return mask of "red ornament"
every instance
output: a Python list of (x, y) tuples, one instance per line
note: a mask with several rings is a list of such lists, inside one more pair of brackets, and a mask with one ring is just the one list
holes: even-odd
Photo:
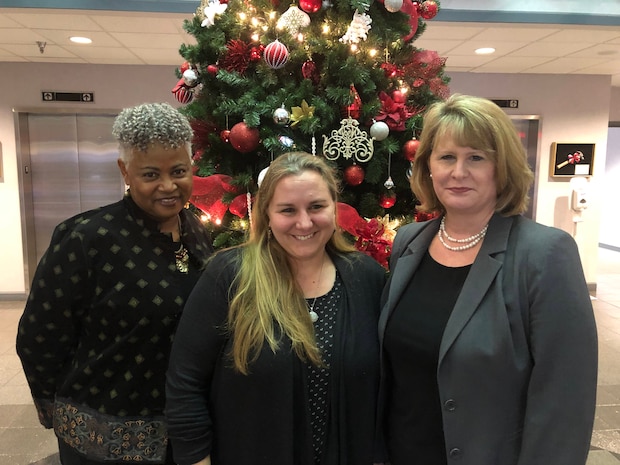
[(394, 205), (396, 201), (396, 195), (392, 193), (393, 194), (387, 193), (385, 193), (380, 195), (379, 203), (382, 208), (388, 209), (394, 206)]
[(263, 52), (265, 47), (261, 44), (260, 46), (256, 47), (252, 47), (250, 51), (250, 60), (253, 61), (259, 61), (262, 57)]
[(402, 150), (402, 153), (405, 158), (411, 162), (413, 162), (420, 143), (417, 139), (414, 138), (404, 143)]
[(187, 70), (191, 68), (191, 64), (189, 62), (185, 61), (184, 61), (180, 68), (181, 75), (182, 74)]
[(229, 142), (230, 130), (226, 129), (220, 132), (220, 138), (222, 141), (223, 142), (227, 143)]
[(357, 186), (359, 185), (364, 181), (365, 173), (362, 167), (356, 164), (353, 165), (349, 166), (344, 170), (344, 179), (347, 184), (351, 186)]
[(183, 104), (186, 104), (192, 101), (194, 95), (192, 89), (188, 88), (185, 83), (183, 79), (180, 79), (172, 90), (172, 92), (177, 100), (178, 101)]
[(312, 60), (308, 60), (303, 63), (301, 69), (303, 77), (312, 81), (314, 85), (318, 84), (320, 80), (320, 75), (318, 71), (316, 63)]
[(418, 3), (411, 0), (404, 0), (400, 11), (409, 15), (409, 23), (410, 29), (409, 33), (402, 37), (405, 42), (409, 42), (413, 37), (417, 31), (418, 27), (418, 11), (419, 7)]
[(229, 141), (236, 150), (242, 153), (249, 153), (256, 149), (259, 143), (260, 138), (258, 129), (248, 127), (243, 121), (234, 125), (230, 131), (229, 136)]
[(361, 115), (362, 102), (360, 97), (356, 89), (352, 83), (350, 86), (350, 95), (352, 100), (350, 104), (344, 108), (342, 112), (344, 117), (350, 117), (354, 119), (359, 119)]
[(289, 56), (289, 52), (286, 46), (277, 40), (267, 45), (264, 50), (263, 57), (265, 61), (271, 68), (275, 69), (279, 69), (283, 67), (288, 60)]
[(216, 75), (219, 70), (218, 66), (217, 66), (213, 64), (209, 64), (206, 69), (208, 73), (212, 75)]
[(299, 7), (304, 11), (307, 13), (316, 13), (321, 8), (322, 4), (322, 0), (299, 0)]
[(429, 20), (435, 17), (438, 11), (437, 3), (433, 0), (426, 0), (421, 3), (419, 8), (420, 14), (424, 19)]

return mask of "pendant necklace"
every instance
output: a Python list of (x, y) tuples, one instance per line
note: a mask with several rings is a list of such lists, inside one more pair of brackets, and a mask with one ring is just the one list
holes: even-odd
[(316, 290), (315, 294), (317, 294), (314, 298), (311, 305), (309, 305), (309, 315), (312, 322), (314, 323), (319, 319), (318, 314), (314, 311), (316, 302), (318, 297), (323, 268), (325, 260), (324, 256), (323, 258), (317, 282)]
[(187, 274), (189, 270), (189, 255), (187, 250), (184, 246), (182, 240), (182, 235), (180, 218), (178, 216), (178, 225), (180, 245), (179, 249), (175, 251), (175, 264), (178, 271), (182, 273)]
[[(482, 240), (485, 236), (488, 228), (488, 224), (478, 233), (464, 239), (457, 239), (449, 236), (445, 229), (445, 215), (441, 220), (438, 235), (439, 240), (444, 247), (449, 250), (459, 252), (472, 248)], [(458, 244), (454, 246), (450, 245), (446, 241)]]

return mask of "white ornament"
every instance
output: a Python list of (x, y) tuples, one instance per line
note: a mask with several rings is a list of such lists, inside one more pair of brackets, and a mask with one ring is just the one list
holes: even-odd
[(265, 176), (269, 168), (270, 167), (267, 167), (265, 168), (259, 172), (257, 180), (257, 185), (260, 187)]
[(403, 0), (384, 0), (384, 5), (387, 11), (394, 13), (395, 12), (399, 11), (403, 5)]
[(188, 87), (195, 87), (198, 83), (198, 76), (195, 70), (191, 68), (186, 70), (183, 73), (183, 80)]
[(311, 22), (310, 16), (295, 5), (291, 5), (287, 11), (281, 15), (277, 22), (277, 27), (281, 29), (285, 29), (292, 35), (297, 34), (301, 29), (309, 26)]
[(356, 119), (350, 118), (341, 120), (341, 127), (337, 130), (332, 130), (329, 138), (324, 135), (323, 153), (325, 157), (330, 160), (337, 160), (341, 155), (346, 159), (354, 158), (357, 162), (367, 162), (372, 158), (374, 151), (374, 139), (369, 137), (367, 133), (358, 128), (359, 123)]
[(364, 13), (361, 14), (355, 11), (353, 17), (351, 24), (350, 24), (346, 33), (338, 40), (342, 43), (356, 44), (360, 42), (360, 40), (366, 40), (368, 33), (371, 28), (372, 18), (368, 14)]
[(208, 5), (204, 9), (204, 15), (205, 17), (201, 24), (202, 27), (209, 27), (214, 25), (215, 16), (223, 14), (227, 8), (228, 4), (226, 3), (220, 3), (219, 0), (209, 0)]
[(378, 121), (373, 123), (370, 128), (370, 134), (376, 141), (381, 141), (387, 138), (389, 134), (389, 128), (386, 123), (382, 121)]

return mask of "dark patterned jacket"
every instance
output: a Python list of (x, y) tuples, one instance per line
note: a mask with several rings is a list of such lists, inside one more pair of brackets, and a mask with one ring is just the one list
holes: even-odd
[(85, 456), (97, 460), (164, 462), (167, 437), (164, 416), (165, 374), (172, 340), (186, 300), (213, 250), (208, 233), (195, 215), (185, 209), (181, 211), (182, 241), (190, 256), (189, 273), (180, 273), (175, 266), (175, 246), (170, 235), (159, 232), (156, 223), (145, 214), (128, 195), (121, 201), (74, 216), (56, 227), (49, 247), (38, 265), (24, 313), (18, 327), (17, 348), (42, 424), (48, 428), (54, 427), (56, 435)]

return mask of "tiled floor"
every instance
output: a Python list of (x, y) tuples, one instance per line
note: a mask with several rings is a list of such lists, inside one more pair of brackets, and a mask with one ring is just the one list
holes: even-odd
[[(38, 423), (27, 385), (14, 349), (17, 322), (23, 307), (23, 302), (0, 302), (0, 465), (59, 465), (56, 441), (51, 430), (45, 430)], [(593, 301), (598, 326), (600, 350), (597, 410), (591, 449), (587, 465), (620, 465), (620, 253), (599, 248), (599, 271), (597, 279), (597, 296)]]

